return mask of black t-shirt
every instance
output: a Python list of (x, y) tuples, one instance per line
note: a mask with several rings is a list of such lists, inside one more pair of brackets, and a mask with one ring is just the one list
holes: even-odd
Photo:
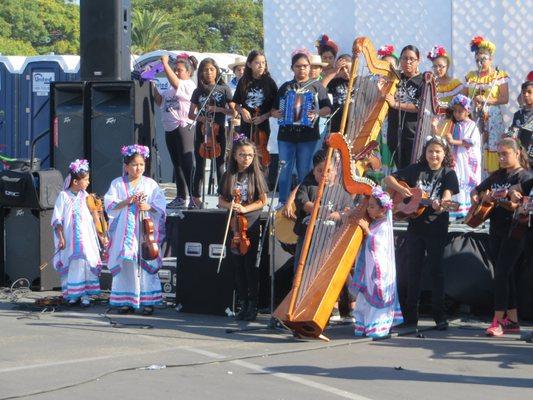
[[(280, 101), (286, 94), (290, 90), (298, 90), (304, 88), (303, 91), (312, 93), (314, 98), (314, 109), (317, 111), (324, 107), (331, 107), (331, 103), (327, 94), (327, 91), (321, 83), (317, 81), (309, 81), (301, 83), (297, 83), (295, 79), (290, 81), (286, 82), (279, 88), (274, 106), (275, 110), (280, 108)], [(297, 142), (302, 142), (315, 141), (320, 139), (318, 117), (311, 126), (295, 125), (287, 125), (279, 127), (278, 136), (278, 140), (296, 143)]]
[[(238, 188), (240, 189), (241, 197), (241, 204), (246, 205), (254, 202), (259, 200), (259, 197), (257, 187), (254, 193), (254, 198), (249, 200), (248, 191), (248, 182), (246, 174), (238, 174), (233, 189)], [(262, 211), (263, 210), (259, 209), (254, 211), (244, 214), (247, 220), (248, 224), (248, 230), (250, 231), (255, 230), (259, 228), (259, 218)], [(222, 185), (219, 185), (218, 194), (223, 197), (227, 201), (229, 202), (233, 199), (224, 197), (221, 191), (222, 189)], [(222, 175), (220, 182), (225, 182), (227, 171)]]
[[(446, 167), (436, 170), (431, 170), (427, 164), (416, 163), (408, 166), (392, 174), (398, 180), (404, 181), (411, 187), (418, 187), (425, 191), (431, 199), (441, 200), (445, 190), (449, 190), (454, 194), (459, 193), (459, 185), (457, 176), (454, 170)], [(414, 233), (422, 235), (446, 235), (449, 221), (449, 212), (438, 213), (429, 205), (420, 217), (409, 220), (408, 231)]]
[(527, 196), (532, 196), (533, 194), (532, 192), (533, 188), (533, 178), (531, 178), (521, 183), (521, 189), (523, 194)]
[[(308, 202), (313, 202), (317, 199), (318, 183), (315, 178), (312, 170), (304, 179), (299, 186), (295, 197), (296, 213), (296, 218), (295, 225), (293, 230), (296, 235), (300, 236), (305, 235), (306, 230), (308, 225), (308, 221), (310, 214), (306, 213), (303, 206)], [(331, 210), (332, 212), (337, 211), (339, 212), (352, 205), (353, 205), (353, 200), (347, 192), (341, 189), (340, 193), (342, 194), (337, 202), (333, 206)]]
[(530, 168), (533, 168), (533, 108), (528, 109), (522, 108), (515, 113), (513, 119), (511, 128), (518, 128), (518, 137), (523, 147), (527, 150), (530, 166)]
[[(390, 150), (395, 151), (398, 146), (398, 135), (399, 127), (401, 127), (402, 149), (402, 162), (405, 166), (410, 160), (412, 147), (416, 132), (418, 112), (406, 112), (391, 108), (388, 113), (387, 143)], [(417, 75), (411, 78), (407, 78), (402, 72), (400, 82), (395, 96), (396, 100), (402, 103), (408, 103), (413, 104), (418, 107), (423, 92), (424, 84), (423, 74)]]
[[(218, 84), (214, 90), (211, 97), (217, 107), (225, 107), (232, 100), (232, 96), (231, 89), (225, 84)], [(191, 99), (191, 103), (197, 105), (197, 111), (201, 108), (205, 101), (209, 93), (212, 89), (214, 85), (209, 85), (204, 89), (199, 87), (194, 90)], [(224, 127), (226, 116), (223, 112), (217, 112), (214, 117), (214, 122)], [(205, 108), (201, 114), (201, 115), (205, 115)]]
[[(522, 169), (510, 173), (503, 169), (499, 169), (493, 173), (478, 185), (475, 189), (478, 193), (487, 190), (505, 190), (516, 184), (522, 184), (527, 182), (533, 176), (529, 171)], [(496, 205), (490, 215), (490, 231), (495, 232), (502, 236), (508, 232), (512, 222), (513, 212), (508, 210), (503, 207)]]
[[(278, 88), (276, 84), (272, 78), (268, 76), (264, 76), (259, 79), (252, 79), (245, 89), (245, 84), (244, 79), (240, 79), (237, 85), (233, 98), (233, 102), (248, 110), (253, 117), (257, 107), (259, 110), (260, 115), (270, 112), (276, 99)], [(250, 125), (242, 120), (240, 131), (248, 136), (250, 132)], [(259, 128), (270, 134), (269, 118), (260, 124)]]
[(333, 79), (328, 83), (327, 88), (328, 92), (332, 95), (333, 99), (332, 104), (332, 112), (333, 116), (331, 118), (331, 132), (339, 132), (342, 115), (342, 109), (345, 103), (347, 97), (348, 91), (348, 85), (349, 81), (345, 79), (337, 77)]

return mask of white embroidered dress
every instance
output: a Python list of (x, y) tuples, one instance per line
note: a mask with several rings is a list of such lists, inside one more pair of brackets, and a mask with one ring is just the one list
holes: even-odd
[(350, 288), (350, 292), (356, 296), (356, 305), (353, 314), (355, 318), (355, 336), (382, 337), (388, 334), (391, 326), (399, 324), (403, 321), (397, 294), (396, 279), (396, 270), (394, 248), (392, 220), (392, 214), (389, 210), (386, 218), (372, 222), (369, 227), (370, 233), (365, 239), (359, 255)]
[(110, 298), (110, 305), (118, 307), (125, 306), (136, 308), (158, 304), (162, 301), (161, 286), (157, 273), (162, 264), (161, 255), (154, 260), (148, 261), (141, 258), (139, 263), (140, 210), (135, 203), (122, 208), (116, 209), (116, 205), (139, 191), (147, 195), (146, 203), (150, 205), (152, 209), (148, 214), (154, 223), (156, 241), (160, 247), (164, 235), (166, 212), (166, 202), (163, 192), (153, 179), (142, 176), (135, 187), (131, 187), (127, 175), (113, 180), (104, 198), (105, 208), (110, 220), (110, 239), (108, 267), (113, 277), (112, 288)]
[[(92, 216), (87, 206), (86, 199), (88, 195), (86, 191), (81, 190), (76, 194), (68, 190), (63, 190), (59, 195), (56, 201), (52, 218), (52, 225), (55, 229), (58, 225), (62, 226), (66, 247), (54, 256), (53, 265), (61, 276), (63, 297), (69, 300), (75, 300), (82, 297), (99, 294), (100, 290), (99, 279), (101, 264), (98, 240)], [(59, 240), (58, 236), (54, 235), (55, 248), (58, 248)]]

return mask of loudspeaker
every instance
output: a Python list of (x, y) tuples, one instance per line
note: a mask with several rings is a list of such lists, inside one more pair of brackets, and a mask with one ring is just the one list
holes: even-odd
[(123, 163), (120, 148), (124, 145), (136, 143), (150, 147), (150, 157), (146, 163), (146, 176), (154, 177), (157, 168), (151, 168), (151, 164), (156, 165), (154, 107), (153, 94), (151, 90), (150, 82), (127, 81), (129, 82), (98, 82), (90, 84), (90, 98), (91, 110), (90, 114), (89, 157), (91, 164), (91, 190), (102, 195), (107, 191), (112, 179), (122, 175)]
[(49, 169), (31, 172), (18, 170), (4, 170), (0, 172), (0, 206), (5, 207), (21, 207), (35, 209), (49, 209), (54, 207), (58, 194), (63, 190), (63, 179), (61, 173), (54, 169)]
[[(3, 224), (3, 245), (1, 249), (3, 253), (1, 259), (5, 276), (6, 283), (9, 284), (20, 278), (27, 278), (32, 288), (39, 290), (49, 290), (60, 287), (60, 280), (59, 275), (53, 268), (51, 259), (54, 252), (53, 231), (50, 224), (53, 210), (38, 211), (25, 208), (2, 208)], [(47, 261), (49, 263), (41, 272), (39, 266)]]
[(80, 5), (80, 53), (81, 59), (80, 72), (81, 80), (93, 81), (98, 80), (131, 80), (130, 58), (131, 36), (131, 0), (81, 0)]
[(234, 269), (229, 259), (229, 254), (225, 255), (218, 275), (217, 268), (221, 251), (227, 213), (221, 210), (200, 210), (198, 211), (183, 211), (183, 218), (177, 218), (177, 251), (177, 274), (176, 303), (181, 304), (183, 312), (220, 315), (225, 315), (227, 309), (233, 310)]
[(86, 158), (86, 126), (87, 124), (84, 111), (87, 107), (86, 82), (52, 82), (50, 90), (51, 130), (51, 154), (52, 166), (60, 171), (64, 177), (68, 172), (68, 166), (72, 160)]

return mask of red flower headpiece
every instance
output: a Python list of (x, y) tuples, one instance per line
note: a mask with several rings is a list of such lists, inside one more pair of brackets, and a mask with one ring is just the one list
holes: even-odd
[(378, 56), (382, 57), (391, 56), (397, 58), (397, 56), (394, 51), (395, 50), (393, 45), (384, 45), (380, 47), (377, 52)]
[(446, 50), (443, 46), (439, 45), (435, 45), (428, 54), (427, 57), (429, 60), (433, 61), (438, 58), (441, 57), (448, 57)]
[(495, 53), (496, 47), (493, 43), (485, 39), (481, 36), (476, 36), (471, 40), (470, 44), (470, 48), (472, 52), (477, 52), (481, 49), (486, 49), (491, 55)]
[(325, 46), (330, 47), (336, 55), (338, 52), (338, 47), (336, 43), (330, 39), (328, 35), (324, 34), (322, 34), (315, 43), (316, 46), (320, 54), (320, 49)]

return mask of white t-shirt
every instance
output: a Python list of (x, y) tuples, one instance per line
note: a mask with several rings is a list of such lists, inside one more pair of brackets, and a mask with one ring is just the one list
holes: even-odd
[(191, 102), (190, 102), (192, 94), (196, 87), (196, 85), (192, 80), (180, 81), (177, 90), (172, 85), (165, 91), (161, 95), (163, 99), (160, 107), (162, 111), (162, 123), (165, 131), (168, 132), (175, 130), (179, 126), (185, 126), (188, 124), (192, 124), (193, 121), (188, 118), (189, 111)]

